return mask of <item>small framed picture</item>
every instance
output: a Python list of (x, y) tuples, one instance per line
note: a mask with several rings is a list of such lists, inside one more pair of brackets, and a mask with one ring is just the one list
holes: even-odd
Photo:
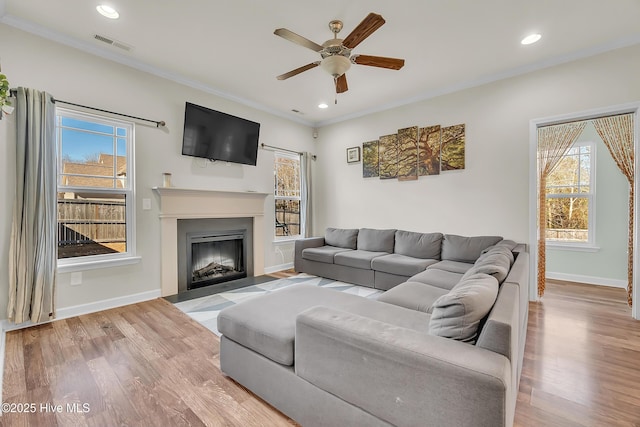
[(359, 162), (360, 160), (360, 148), (361, 147), (357, 146), (356, 147), (352, 147), (347, 149), (347, 161), (348, 163), (352, 163)]

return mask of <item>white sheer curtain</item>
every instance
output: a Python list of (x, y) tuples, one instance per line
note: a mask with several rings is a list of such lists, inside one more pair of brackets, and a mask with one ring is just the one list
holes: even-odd
[(16, 137), (16, 188), (10, 246), (9, 263), (9, 298), (7, 311), (9, 320), (15, 323), (21, 323), (30, 320), (35, 323), (51, 320), (55, 316), (54, 299), (56, 276), (57, 250), (56, 159), (55, 123), (55, 106), (49, 94), (31, 89), (18, 88), (15, 105)]
[(304, 237), (309, 237), (313, 236), (312, 227), (312, 209), (311, 186), (312, 181), (311, 166), (313, 158), (313, 155), (307, 152), (303, 152), (301, 155), (301, 173), (302, 177), (301, 184), (301, 216), (304, 232)]

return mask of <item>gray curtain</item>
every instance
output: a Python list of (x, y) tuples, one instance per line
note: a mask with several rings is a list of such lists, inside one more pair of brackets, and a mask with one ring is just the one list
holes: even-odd
[(11, 235), (9, 263), (9, 286), (8, 319), (16, 324), (30, 320), (35, 323), (51, 320), (55, 314), (54, 302), (57, 256), (56, 153), (55, 128), (55, 106), (49, 94), (31, 89), (18, 88), (15, 105), (16, 137), (16, 188)]
[(307, 152), (303, 152), (301, 156), (301, 173), (303, 178), (301, 183), (302, 215), (302, 220), (304, 228), (304, 237), (309, 237), (313, 236), (312, 229), (312, 213), (311, 190), (311, 183), (312, 179), (311, 172), (311, 164), (313, 159), (313, 155)]

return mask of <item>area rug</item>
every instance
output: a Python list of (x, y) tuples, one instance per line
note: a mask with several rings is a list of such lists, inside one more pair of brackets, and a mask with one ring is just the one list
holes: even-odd
[(300, 274), (289, 278), (280, 279), (203, 297), (173, 304), (179, 309), (219, 336), (221, 335), (217, 329), (217, 316), (222, 309), (248, 299), (294, 286), (298, 286), (303, 284), (324, 287), (377, 300), (382, 291), (306, 274)]

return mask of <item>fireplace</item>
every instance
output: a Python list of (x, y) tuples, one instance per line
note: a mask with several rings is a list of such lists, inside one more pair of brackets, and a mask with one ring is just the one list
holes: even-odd
[(200, 218), (196, 219), (178, 219), (177, 224), (178, 274), (178, 293), (208, 286), (217, 286), (232, 280), (254, 276), (254, 268), (253, 257), (254, 251), (253, 222), (252, 218)]
[(226, 231), (199, 233), (187, 233), (186, 237), (187, 253), (187, 289), (193, 289), (247, 277), (247, 272), (245, 267), (246, 251), (246, 230), (228, 230)]
[[(248, 277), (264, 274), (265, 235), (264, 206), (265, 199), (269, 194), (250, 191), (225, 191), (168, 187), (155, 187), (154, 191), (160, 198), (161, 288), (162, 297), (186, 292), (187, 278), (185, 233), (209, 230), (229, 230), (246, 229), (247, 242), (246, 246), (245, 269)], [(225, 225), (213, 224), (209, 221), (221, 222)], [(244, 222), (239, 225), (236, 221)]]

